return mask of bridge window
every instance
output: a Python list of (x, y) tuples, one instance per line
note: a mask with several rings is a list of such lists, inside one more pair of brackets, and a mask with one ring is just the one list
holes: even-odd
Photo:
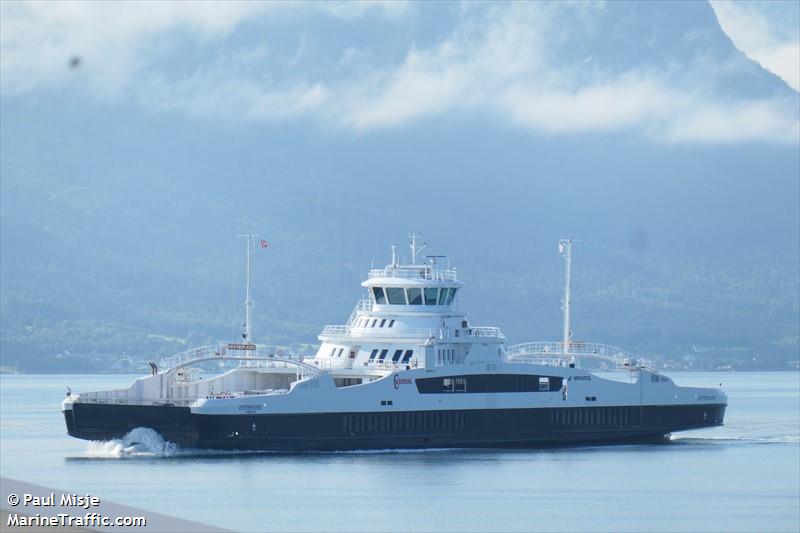
[(372, 289), (376, 304), (385, 304), (386, 302), (386, 297), (385, 297), (383, 288), (379, 287), (373, 287)]
[(373, 349), (368, 360), (373, 361), (376, 357), (377, 354), (379, 350), (377, 349)]
[(385, 358), (388, 353), (388, 349), (383, 349), (382, 351), (381, 349), (380, 355), (378, 359), (379, 362), (382, 362)]
[(394, 363), (397, 363), (402, 355), (403, 351), (402, 349), (398, 349), (400, 350), (396, 350), (392, 358), (392, 362)]
[(422, 290), (419, 288), (408, 288), (407, 291), (409, 303), (411, 305), (422, 305)]
[(403, 355), (402, 363), (407, 363), (413, 355), (413, 350), (406, 350), (404, 357)]
[(447, 298), (448, 290), (447, 288), (443, 288), (439, 290), (438, 305), (445, 305), (446, 300)]
[(370, 327), (375, 327), (376, 324), (378, 319), (373, 319), (370, 325)]
[(425, 305), (436, 305), (437, 301), (438, 289), (429, 287), (424, 289)]
[(443, 288), (439, 290), (438, 301), (438, 305), (450, 305), (453, 300), (457, 290), (456, 288)]
[(453, 301), (457, 290), (456, 288), (449, 288), (448, 291), (448, 295), (446, 305), (450, 305)]
[(402, 288), (390, 287), (386, 287), (386, 294), (389, 304), (396, 305), (406, 305), (407, 303), (405, 294), (405, 290)]
[(383, 328), (386, 322), (386, 319), (382, 319), (379, 327)]
[(393, 319), (391, 319), (387, 327), (392, 328), (395, 322), (395, 320)]

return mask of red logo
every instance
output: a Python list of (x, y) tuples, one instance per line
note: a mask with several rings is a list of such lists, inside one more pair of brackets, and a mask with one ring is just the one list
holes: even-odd
[(408, 385), (412, 384), (412, 380), (409, 378), (400, 378), (396, 373), (393, 379), (394, 387), (397, 391), (397, 388), (398, 390), (400, 385)]

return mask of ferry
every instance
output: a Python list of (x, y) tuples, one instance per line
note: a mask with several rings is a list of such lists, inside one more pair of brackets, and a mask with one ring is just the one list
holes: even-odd
[[(612, 346), (573, 341), (570, 327), (572, 238), (559, 240), (559, 249), (565, 260), (564, 335), (561, 341), (510, 345), (499, 328), (474, 325), (458, 304), (464, 285), (444, 256), (423, 256), (418, 234), (410, 235), (410, 260), (403, 261), (393, 245), (390, 264), (370, 271), (362, 284), (367, 296), (358, 301), (345, 325), (326, 325), (319, 335), (320, 346), (313, 357), (290, 356), (252, 343), (250, 279), (252, 235), (247, 235), (247, 278), (244, 331), (240, 342), (201, 347), (179, 354), (160, 366), (151, 361), (151, 372), (123, 389), (68, 394), (61, 404), (68, 434), (79, 439), (102, 440), (120, 438), (137, 427), (153, 428), (167, 440), (190, 448), (280, 451), (423, 448), (523, 448), (586, 443), (658, 442), (677, 432), (722, 425), (728, 400), (724, 392), (711, 388), (681, 387), (636, 356)], [(619, 372), (598, 372), (583, 368), (589, 360), (600, 361), (605, 369)], [(211, 364), (217, 368), (213, 375), (205, 375), (202, 368)]]

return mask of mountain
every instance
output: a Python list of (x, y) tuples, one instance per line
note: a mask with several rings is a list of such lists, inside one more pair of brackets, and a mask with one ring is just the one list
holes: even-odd
[[(271, 244), (254, 256), (255, 340), (308, 352), (323, 324), (344, 322), (362, 291), (359, 285), (370, 266), (388, 263), (390, 243), (405, 246), (408, 231), (423, 231), (428, 253), (447, 254), (467, 286), (460, 299), (474, 324), (502, 326), (511, 343), (560, 337), (562, 268), (555, 241), (575, 234), (573, 323), (576, 338), (620, 345), (647, 355), (719, 366), (729, 364), (781, 369), (800, 358), (800, 166), (797, 143), (755, 139), (727, 142), (670, 141), (639, 127), (558, 131), (510, 125), (478, 107), (364, 131), (341, 130), (305, 117), (265, 121), (185, 114), (132, 100), (103, 100), (69, 85), (27, 92), (4, 91), (0, 100), (0, 257), (2, 275), (0, 341), (1, 366), (31, 371), (110, 367), (124, 358), (149, 359), (199, 344), (238, 338), (244, 313), (244, 243), (235, 235), (252, 230)], [(582, 16), (556, 11), (548, 20), (549, 64), (587, 65), (573, 82), (590, 84), (598, 72), (627, 79), (631, 72), (666, 72), (675, 87), (716, 95), (722, 101), (785, 101), (788, 120), (798, 123), (797, 93), (735, 49), (705, 3), (613, 3)], [(435, 47), (442, 31), (425, 11), (406, 27), (420, 48)], [(259, 33), (250, 25), (232, 34), (225, 46), (239, 46)], [(323, 43), (340, 35), (314, 19), (313, 30)], [(456, 8), (437, 7), (451, 18), (461, 16)]]

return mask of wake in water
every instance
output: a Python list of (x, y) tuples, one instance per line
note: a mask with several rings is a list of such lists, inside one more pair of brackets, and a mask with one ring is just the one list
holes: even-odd
[(783, 435), (763, 436), (751, 435), (747, 436), (725, 435), (694, 436), (690, 435), (673, 435), (669, 438), (671, 442), (680, 443), (744, 443), (767, 444), (773, 444), (796, 443), (800, 442), (800, 436), (792, 435)]
[(179, 446), (166, 440), (157, 432), (151, 428), (139, 427), (132, 430), (120, 439), (114, 439), (106, 441), (93, 441), (88, 444), (87, 453), (88, 457), (104, 458), (141, 457), (159, 457), (173, 455), (179, 451)]

